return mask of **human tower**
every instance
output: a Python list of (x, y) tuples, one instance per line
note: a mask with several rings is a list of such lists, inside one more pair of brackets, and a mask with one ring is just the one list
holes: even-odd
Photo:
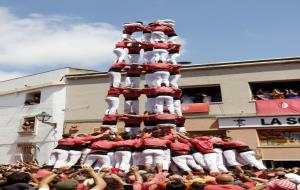
[[(184, 123), (185, 119), (182, 115), (180, 104), (180, 100), (183, 92), (178, 88), (178, 81), (180, 77), (180, 67), (177, 63), (176, 59), (180, 54), (180, 49), (181, 45), (178, 42), (178, 37), (174, 29), (175, 21), (168, 19), (163, 20), (157, 20), (146, 25), (142, 22), (132, 22), (123, 24), (123, 39), (115, 45), (115, 49), (112, 51), (116, 54), (116, 59), (109, 70), (108, 73), (110, 77), (110, 87), (107, 94), (106, 101), (108, 105), (103, 118), (102, 128), (106, 130), (107, 128), (113, 131), (117, 131), (117, 122), (121, 120), (125, 123), (125, 131), (129, 133), (133, 137), (139, 134), (141, 130), (141, 123), (143, 122), (146, 130), (150, 130), (161, 127), (173, 127), (180, 131), (184, 131)], [(142, 114), (139, 109), (139, 97), (144, 94), (146, 98), (145, 112)], [(119, 98), (122, 94), (125, 100), (124, 105), (124, 114), (118, 114), (119, 102)], [(146, 83), (142, 88), (140, 84), (142, 75), (144, 75)], [(121, 83), (122, 79), (122, 72), (127, 73), (123, 84)], [(137, 33), (143, 33), (139, 37)]]

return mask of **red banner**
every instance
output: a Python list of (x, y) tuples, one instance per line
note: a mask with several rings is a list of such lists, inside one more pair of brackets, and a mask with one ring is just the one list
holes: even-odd
[(189, 104), (181, 104), (182, 113), (206, 113), (210, 111), (210, 108), (208, 103), (191, 103)]
[(276, 99), (272, 100), (257, 100), (256, 103), (256, 111), (257, 115), (269, 115), (273, 114), (277, 115), (288, 114), (293, 114), (300, 113), (300, 99)]

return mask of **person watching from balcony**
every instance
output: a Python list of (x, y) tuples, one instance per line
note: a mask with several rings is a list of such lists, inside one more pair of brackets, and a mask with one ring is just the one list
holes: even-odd
[(285, 97), (284, 98), (284, 93), (279, 90), (280, 89), (275, 88), (274, 90), (273, 88), (272, 95), (272, 99), (284, 99)]
[(292, 89), (285, 89), (285, 95), (287, 99), (296, 99), (300, 97), (299, 95), (300, 94), (296, 92)]
[(202, 96), (202, 102), (205, 103), (210, 103), (212, 101), (212, 97), (209, 95), (205, 93), (201, 93), (200, 95)]
[(272, 99), (272, 95), (268, 90), (264, 90), (260, 88), (260, 89), (257, 90), (256, 94), (256, 98), (259, 100), (268, 100)]

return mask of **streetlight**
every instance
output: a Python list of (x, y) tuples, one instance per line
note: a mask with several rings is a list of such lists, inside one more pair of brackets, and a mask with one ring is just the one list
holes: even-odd
[(36, 115), (37, 120), (42, 122), (43, 123), (47, 124), (54, 127), (55, 128), (57, 127), (57, 123), (48, 122), (48, 121), (52, 116), (49, 114), (45, 112), (43, 112)]

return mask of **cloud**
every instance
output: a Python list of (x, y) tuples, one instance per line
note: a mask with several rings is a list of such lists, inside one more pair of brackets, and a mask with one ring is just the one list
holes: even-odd
[(21, 77), (26, 75), (26, 73), (16, 72), (11, 72), (1, 71), (0, 69), (0, 81), (8, 80), (11, 79)]
[(75, 17), (68, 17), (61, 15), (53, 15), (31, 14), (24, 18), (20, 18), (10, 12), (10, 10), (4, 7), (0, 7), (0, 66), (8, 66), (20, 69), (30, 68), (32, 66), (47, 66), (68, 65), (72, 66), (77, 65), (85, 67), (107, 63), (111, 63), (114, 58), (112, 51), (115, 43), (121, 39), (121, 32), (111, 25), (107, 23), (85, 23), (81, 18)]

